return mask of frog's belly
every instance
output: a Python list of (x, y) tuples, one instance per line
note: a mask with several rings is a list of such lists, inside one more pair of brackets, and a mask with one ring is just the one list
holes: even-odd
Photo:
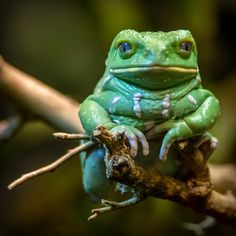
[(174, 100), (170, 101), (170, 95), (166, 94), (162, 99), (150, 99), (143, 97), (141, 93), (137, 93), (132, 96), (128, 97), (128, 98), (122, 95), (115, 95), (111, 96), (105, 102), (100, 104), (111, 114), (114, 114), (122, 116), (126, 116), (139, 119), (148, 120), (160, 120), (160, 122), (172, 117), (174, 112), (174, 106), (175, 102)]

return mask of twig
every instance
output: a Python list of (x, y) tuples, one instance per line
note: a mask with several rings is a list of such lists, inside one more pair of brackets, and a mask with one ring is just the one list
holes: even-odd
[(57, 133), (53, 133), (53, 135), (55, 138), (69, 140), (75, 140), (86, 139), (90, 139), (91, 137), (90, 135), (86, 134), (71, 134), (59, 132)]
[(122, 202), (118, 202), (110, 201), (102, 199), (101, 202), (105, 207), (94, 209), (91, 210), (92, 215), (88, 218), (88, 221), (95, 219), (104, 214), (112, 211), (128, 207), (135, 205), (145, 199), (145, 197), (144, 196), (139, 194), (140, 193), (135, 193), (133, 197), (128, 199), (128, 200)]
[(78, 153), (87, 149), (94, 145), (94, 142), (90, 141), (87, 142), (75, 148), (68, 151), (69, 152), (54, 162), (46, 166), (36, 170), (23, 175), (18, 179), (11, 183), (8, 187), (10, 190), (18, 185), (30, 180), (31, 179), (40, 175), (53, 171), (63, 164), (65, 162), (74, 156)]

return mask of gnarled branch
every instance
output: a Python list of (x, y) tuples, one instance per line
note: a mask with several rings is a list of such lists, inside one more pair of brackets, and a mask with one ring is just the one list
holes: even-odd
[(204, 143), (199, 149), (194, 149), (191, 144), (187, 145), (179, 150), (184, 160), (192, 172), (188, 179), (184, 181), (179, 180), (169, 176), (163, 176), (155, 172), (155, 174), (136, 164), (134, 160), (130, 157), (125, 138), (120, 138), (117, 143), (117, 137), (115, 137), (104, 128), (100, 127), (98, 131), (94, 134), (106, 145), (109, 151), (109, 155), (106, 156), (105, 160), (108, 178), (109, 178), (133, 187), (137, 190), (146, 195), (173, 201), (189, 207), (199, 212), (209, 215), (226, 222), (236, 223), (236, 198), (230, 190), (224, 194), (217, 192), (211, 182), (209, 171), (206, 161), (209, 157), (210, 143), (208, 142)]
[[(109, 146), (109, 142), (113, 140), (109, 133), (105, 135), (97, 134), (112, 152), (111, 158), (106, 158), (107, 173), (109, 177), (140, 190), (144, 194), (160, 198), (171, 200), (192, 208), (200, 212), (210, 215), (227, 222), (236, 222), (236, 200), (232, 192), (236, 190), (236, 183), (235, 179), (236, 167), (233, 165), (228, 165), (210, 166), (210, 172), (212, 175), (210, 182), (209, 168), (196, 161), (206, 160), (204, 148), (200, 150), (186, 149), (180, 150), (183, 156), (189, 155), (195, 160), (194, 164), (198, 163), (199, 165), (192, 165), (192, 176), (185, 182), (178, 180), (168, 176), (155, 175), (141, 167), (136, 165), (130, 156), (127, 147), (119, 148), (123, 145), (122, 141), (116, 142), (116, 146)], [(40, 118), (54, 127), (65, 132), (78, 133), (83, 133), (83, 129), (77, 116), (79, 105), (77, 102), (34, 78), (17, 69), (0, 58), (0, 91), (6, 94), (15, 100), (15, 102), (24, 108), (24, 110)], [(187, 164), (191, 167), (191, 162)]]

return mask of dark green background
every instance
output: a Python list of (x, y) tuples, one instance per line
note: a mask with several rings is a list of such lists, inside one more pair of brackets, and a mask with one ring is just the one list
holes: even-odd
[[(28, 0), (15, 1), (9, 0), (0, 2), (0, 40), (1, 54), (12, 64), (81, 102), (91, 92), (104, 71), (104, 62), (112, 39), (122, 29), (133, 28), (140, 31), (168, 31), (182, 28), (190, 30), (197, 41), (199, 56), (199, 64), (204, 86), (214, 92), (220, 101), (222, 109), (222, 116), (212, 132), (220, 139), (220, 146), (211, 158), (212, 162), (235, 162), (236, 106), (236, 71), (235, 67), (236, 41), (235, 25), (236, 17), (236, 2), (221, 0), (184, 0), (172, 1), (124, 0), (52, 1)], [(0, 235), (6, 236), (51, 235), (63, 236), (86, 235), (138, 235), (195, 235), (181, 227), (182, 222), (200, 222), (204, 217), (176, 204), (156, 199), (150, 199), (132, 208), (107, 214), (93, 222), (86, 222), (91, 208), (96, 207), (82, 190), (80, 166), (78, 158), (73, 159), (54, 173), (45, 175), (17, 188), (9, 192), (6, 187), (12, 180), (24, 173), (42, 166), (54, 160), (76, 144), (55, 140), (51, 136), (53, 130), (41, 122), (31, 122), (26, 125), (12, 140), (0, 148)], [(236, 235), (236, 228), (218, 223), (206, 231), (208, 235)], [(0, 118), (2, 119), (13, 111), (8, 100), (0, 93)]]

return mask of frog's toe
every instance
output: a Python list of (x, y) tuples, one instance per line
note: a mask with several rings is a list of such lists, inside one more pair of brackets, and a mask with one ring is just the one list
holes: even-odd
[(138, 151), (138, 142), (140, 142), (142, 146), (144, 155), (148, 155), (149, 153), (149, 146), (147, 140), (145, 136), (141, 131), (136, 128), (132, 126), (123, 125), (119, 125), (115, 127), (110, 130), (116, 135), (117, 134), (121, 134), (123, 133), (127, 138), (130, 145), (130, 154), (133, 158), (137, 155)]
[(125, 133), (125, 134), (128, 139), (130, 146), (130, 153), (131, 157), (132, 157), (134, 158), (137, 154), (138, 148), (137, 137), (134, 135), (128, 134), (130, 133)]
[(213, 137), (212, 137), (210, 141), (211, 141), (211, 143), (210, 147), (213, 149), (217, 149), (219, 144), (219, 142), (217, 138)]
[(160, 150), (159, 159), (163, 161), (164, 161), (168, 158), (167, 157), (171, 144), (167, 144), (169, 145), (162, 145)]
[(167, 156), (170, 148), (173, 143), (173, 142), (177, 140), (177, 134), (176, 129), (170, 129), (172, 130), (168, 131), (163, 140), (162, 145), (161, 147), (159, 156), (160, 160), (164, 160), (163, 161), (167, 159)]
[(136, 129), (135, 132), (136, 135), (139, 142), (141, 143), (143, 151), (143, 155), (146, 156), (149, 154), (149, 145), (145, 136), (142, 132)]
[(207, 132), (203, 134), (195, 144), (194, 146), (195, 148), (199, 148), (202, 144), (208, 141), (210, 141), (210, 145), (211, 149), (215, 150), (215, 148), (216, 150), (219, 144), (218, 139), (211, 135), (211, 134)]

